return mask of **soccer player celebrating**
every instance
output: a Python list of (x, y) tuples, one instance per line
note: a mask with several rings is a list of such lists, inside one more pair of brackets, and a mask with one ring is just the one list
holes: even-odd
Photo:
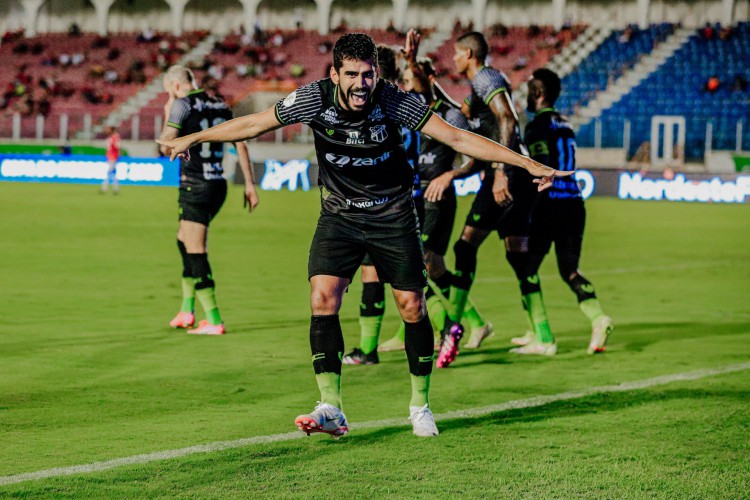
[[(559, 274), (576, 295), (581, 310), (591, 322), (592, 332), (587, 352), (591, 354), (604, 351), (608, 337), (614, 329), (612, 319), (604, 313), (598, 300), (593, 286), (578, 270), (585, 223), (585, 209), (579, 186), (572, 177), (562, 177), (554, 180), (551, 188), (539, 195), (537, 203), (532, 211), (529, 249), (530, 257), (530, 273), (535, 281), (539, 284), (538, 269), (554, 242)], [(561, 90), (561, 81), (556, 73), (547, 69), (538, 69), (533, 74), (528, 86), (527, 102), (529, 111), (537, 114), (527, 126), (525, 136), (532, 158), (561, 170), (575, 171), (575, 135), (569, 122), (553, 108)], [(523, 346), (510, 351), (521, 354), (545, 354), (551, 352), (554, 341), (549, 326), (540, 288), (526, 297), (526, 303), (533, 325), (533, 331), (525, 336), (512, 339), (515, 344)]]
[[(536, 194), (528, 172), (500, 162), (485, 164), (484, 177), (466, 220), (460, 239), (454, 244), (455, 260), (455, 269), (448, 314), (454, 325), (446, 332), (437, 362), (439, 367), (449, 366), (458, 353), (458, 344), (463, 334), (460, 322), (475, 275), (478, 249), (492, 231), (496, 231), (505, 244), (506, 258), (519, 281), (522, 295), (525, 296), (535, 290), (534, 284), (528, 282), (527, 273), (529, 221), (530, 213)], [(459, 37), (455, 44), (454, 61), (457, 71), (471, 80), (471, 96), (466, 100), (467, 112), (477, 124), (476, 132), (525, 155), (526, 150), (521, 139), (517, 116), (512, 101), (510, 85), (504, 74), (484, 64), (488, 54), (488, 45), (483, 35), (477, 32), (470, 32)]]
[(475, 134), (457, 129), (435, 115), (419, 99), (378, 78), (376, 46), (370, 36), (351, 32), (342, 36), (335, 44), (330, 77), (301, 87), (267, 110), (235, 119), (207, 130), (161, 143), (176, 157), (197, 144), (215, 141), (237, 141), (254, 137), (284, 125), (299, 122), (307, 123), (313, 129), (320, 174), (322, 208), (309, 253), (308, 272), (311, 285), (311, 311), (310, 341), (313, 367), (320, 391), (320, 402), (312, 412), (298, 416), (294, 423), (305, 433), (321, 432), (340, 437), (348, 432), (347, 420), (341, 408), (341, 371), (344, 342), (338, 315), (344, 294), (365, 254), (369, 254), (381, 280), (390, 283), (398, 310), (405, 324), (405, 346), (412, 385), (410, 415), (415, 435), (434, 436), (438, 434), (428, 399), (433, 356), (432, 330), (426, 310), (423, 288), (427, 285), (412, 190), (414, 174), (406, 159), (399, 126), (421, 131), (465, 154), (489, 161), (517, 164), (538, 177), (539, 189), (545, 189), (556, 175), (565, 175)]
[[(226, 198), (227, 186), (222, 167), (223, 145), (218, 143), (191, 147), (180, 161), (179, 214), (178, 245), (183, 261), (182, 287), (183, 300), (180, 312), (169, 322), (172, 328), (192, 328), (195, 320), (194, 311), (195, 297), (199, 299), (206, 315), (197, 328), (188, 330), (189, 334), (220, 335), (225, 334), (225, 327), (220, 315), (215, 295), (215, 285), (207, 254), (207, 236), (209, 223), (218, 213)], [(205, 91), (197, 88), (192, 71), (185, 67), (176, 65), (169, 68), (164, 78), (164, 89), (169, 95), (165, 108), (165, 124), (160, 136), (160, 141), (166, 141), (200, 131), (231, 119), (233, 115), (224, 101), (207, 95)], [(258, 198), (250, 165), (247, 148), (244, 142), (237, 141), (236, 145), (240, 166), (245, 178), (245, 196), (251, 211), (258, 205)], [(161, 146), (162, 153), (169, 154), (168, 148)]]

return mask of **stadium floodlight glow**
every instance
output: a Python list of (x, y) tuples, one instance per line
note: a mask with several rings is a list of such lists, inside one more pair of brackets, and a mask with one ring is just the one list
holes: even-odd
[(708, 180), (687, 180), (684, 174), (677, 174), (673, 180), (644, 178), (638, 173), (622, 173), (619, 177), (618, 197), (622, 199), (657, 200), (700, 202), (744, 203), (750, 194), (750, 176), (738, 176), (735, 181), (723, 181), (718, 176)]
[[(99, 184), (107, 175), (108, 163), (104, 158), (96, 156), (78, 155), (0, 155), (0, 181), (35, 182)], [(164, 159), (122, 157), (117, 164), (117, 180), (124, 185), (151, 185), (174, 186), (179, 185), (177, 164)]]
[(296, 191), (299, 182), (303, 191), (309, 191), (310, 185), (308, 170), (311, 163), (307, 160), (294, 159), (284, 163), (274, 159), (267, 159), (265, 162), (265, 172), (261, 180), (260, 185), (261, 189), (279, 191), (285, 183), (290, 191)]

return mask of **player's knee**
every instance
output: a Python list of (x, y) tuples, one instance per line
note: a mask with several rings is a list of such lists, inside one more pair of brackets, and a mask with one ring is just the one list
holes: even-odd
[(412, 323), (420, 321), (425, 317), (426, 313), (425, 299), (422, 290), (418, 292), (410, 293), (398, 293), (396, 296), (396, 300), (399, 311), (404, 321)]
[(321, 288), (313, 288), (311, 292), (311, 308), (313, 315), (329, 315), (338, 314), (340, 306), (340, 300), (337, 296), (334, 290), (332, 290)]

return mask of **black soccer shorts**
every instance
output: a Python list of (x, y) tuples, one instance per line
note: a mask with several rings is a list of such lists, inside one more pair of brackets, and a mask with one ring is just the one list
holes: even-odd
[(471, 210), (467, 216), (465, 224), (467, 226), (490, 231), (496, 230), (501, 239), (510, 236), (528, 236), (530, 231), (530, 219), (531, 211), (536, 199), (536, 184), (532, 183), (530, 177), (520, 175), (509, 177), (509, 190), (514, 200), (499, 206), (495, 201), (492, 191), (493, 178), (489, 176), (485, 178), (472, 204)]
[(199, 223), (208, 226), (210, 221), (216, 216), (225, 201), (227, 194), (227, 182), (223, 179), (211, 181), (184, 183), (179, 187), (179, 220), (185, 220)]
[(321, 213), (311, 245), (308, 264), (308, 278), (319, 275), (329, 275), (351, 280), (367, 253), (376, 269), (381, 282), (390, 284), (394, 289), (405, 290), (415, 290), (424, 288), (427, 284), (426, 273), (421, 242), (416, 217), (413, 211), (407, 211), (385, 226), (380, 221), (376, 227), (335, 214)]
[(451, 238), (457, 207), (456, 195), (454, 189), (449, 189), (445, 191), (443, 199), (437, 202), (425, 202), (425, 214), (422, 225), (422, 241), (425, 249), (443, 256), (446, 254)]
[(563, 199), (552, 199), (542, 196), (532, 212), (531, 233), (529, 243), (529, 252), (535, 255), (547, 255), (553, 242), (555, 245), (555, 251), (557, 255), (574, 255), (580, 257), (586, 217), (584, 202), (581, 198)]

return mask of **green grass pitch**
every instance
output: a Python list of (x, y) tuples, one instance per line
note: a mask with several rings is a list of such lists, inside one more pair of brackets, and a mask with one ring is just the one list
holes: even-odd
[[(0, 297), (0, 475), (4, 477), (224, 441), (294, 432), (293, 417), (312, 409), (318, 396), (309, 356), (307, 254), (319, 208), (318, 193), (262, 192), (257, 214), (243, 213), (241, 188), (235, 186), (210, 232), (209, 252), (228, 335), (198, 338), (167, 328), (180, 303), (180, 263), (175, 241), (177, 189), (124, 187), (118, 197), (97, 195), (97, 186), (0, 183), (2, 276)], [(109, 498), (391, 498), (747, 498), (750, 487), (750, 369), (621, 392), (610, 392), (476, 417), (437, 421), (442, 434), (433, 440), (413, 437), (408, 422), (409, 378), (404, 353), (386, 353), (378, 366), (343, 368), (344, 407), (351, 424), (402, 417), (404, 426), (364, 427), (337, 441), (323, 436), (257, 444), (93, 472), (0, 485), (0, 497)], [(750, 206), (636, 202), (599, 198), (587, 201), (588, 218), (581, 270), (595, 285), (603, 306), (617, 324), (606, 355), (586, 356), (590, 327), (558, 274), (550, 256), (540, 272), (552, 328), (561, 349), (554, 359), (520, 358), (508, 354), (509, 339), (526, 330), (517, 287), (499, 241), (491, 238), (481, 249), (473, 299), (497, 332), (477, 351), (464, 350), (450, 369), (434, 371), (430, 403), (436, 414), (704, 369), (718, 368), (750, 362)], [(348, 349), (357, 344), (360, 285), (357, 276), (340, 312)], [(389, 337), (399, 324), (390, 298), (382, 335)], [(461, 199), (458, 220), (464, 220), (469, 199)]]

